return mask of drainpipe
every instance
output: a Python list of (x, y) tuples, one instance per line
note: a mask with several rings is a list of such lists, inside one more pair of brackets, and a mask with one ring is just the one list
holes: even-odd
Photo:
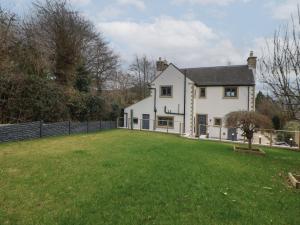
[(186, 69), (184, 72), (184, 105), (183, 120), (183, 133), (185, 133), (185, 126), (186, 128), (185, 124), (186, 112)]
[(154, 90), (154, 119), (153, 130), (157, 129), (156, 128), (156, 123), (155, 125), (156, 121), (156, 115), (157, 111), (156, 104), (156, 88), (149, 87), (149, 90)]
[(250, 87), (248, 85), (248, 101), (247, 105), (248, 111), (250, 111), (250, 107), (249, 104), (250, 106), (249, 100), (250, 102), (250, 95), (249, 90), (250, 92)]

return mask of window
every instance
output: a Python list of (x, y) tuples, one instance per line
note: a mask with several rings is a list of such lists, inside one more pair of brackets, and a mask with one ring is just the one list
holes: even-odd
[(160, 96), (163, 97), (172, 97), (172, 86), (161, 86), (160, 89)]
[(157, 119), (157, 127), (164, 128), (174, 128), (174, 118), (172, 117), (166, 117), (158, 116)]
[(201, 87), (200, 89), (200, 93), (199, 97), (201, 98), (205, 98), (206, 96), (206, 88), (205, 87)]
[(224, 97), (227, 98), (236, 98), (238, 93), (238, 91), (237, 87), (225, 87), (224, 90)]
[(133, 118), (133, 122), (134, 124), (138, 124), (138, 118)]
[(220, 118), (214, 118), (214, 126), (221, 126), (222, 124), (222, 119)]

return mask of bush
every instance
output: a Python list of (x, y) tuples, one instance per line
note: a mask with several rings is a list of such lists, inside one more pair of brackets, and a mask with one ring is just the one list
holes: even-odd
[(1, 120), (2, 123), (11, 123), (33, 121), (43, 120), (47, 122), (60, 121), (68, 119), (68, 109), (65, 104), (66, 100), (65, 94), (59, 86), (52, 81), (41, 77), (25, 75), (27, 76), (1, 76), (0, 81), (0, 98)]

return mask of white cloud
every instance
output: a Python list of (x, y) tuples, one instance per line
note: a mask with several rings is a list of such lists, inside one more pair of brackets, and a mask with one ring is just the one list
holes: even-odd
[(130, 5), (135, 7), (140, 10), (144, 10), (145, 9), (145, 5), (144, 1), (140, 0), (118, 0), (118, 3), (122, 5)]
[(283, 0), (285, 1), (275, 2), (270, 2), (266, 5), (269, 6), (271, 9), (273, 18), (282, 20), (289, 19), (291, 16), (291, 14), (296, 14), (297, 12), (297, 5), (300, 4), (299, 0)]
[(208, 4), (215, 5), (227, 5), (234, 2), (240, 1), (244, 2), (248, 2), (251, 0), (173, 0), (173, 3), (179, 4), (183, 4), (190, 3), (188, 4), (193, 4), (210, 5)]
[(121, 55), (125, 59), (129, 62), (135, 54), (146, 54), (153, 58), (157, 58), (161, 56), (165, 58), (179, 66), (198, 66), (221, 65), (225, 65), (229, 62), (236, 64), (245, 63), (246, 59), (242, 58), (240, 51), (234, 47), (230, 40), (223, 37), (200, 21), (194, 20), (181, 20), (168, 17), (160, 17), (149, 23), (123, 21), (107, 22), (100, 22), (98, 25), (99, 30), (109, 37), (116, 49)]

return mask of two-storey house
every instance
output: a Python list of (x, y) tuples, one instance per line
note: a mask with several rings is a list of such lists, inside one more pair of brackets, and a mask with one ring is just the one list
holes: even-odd
[(256, 58), (251, 51), (246, 65), (236, 65), (212, 67), (188, 68), (179, 69), (174, 65), (161, 60), (157, 61), (157, 74), (151, 85), (151, 95), (148, 97), (128, 107), (124, 111), (124, 125), (133, 129), (140, 129), (171, 132), (180, 133), (191, 136), (209, 135), (211, 137), (219, 137), (231, 139), (233, 134), (235, 139), (240, 138), (238, 133), (235, 129), (227, 128), (219, 128), (224, 126), (225, 122), (225, 115), (232, 111), (245, 110), (255, 110), (255, 86)]

